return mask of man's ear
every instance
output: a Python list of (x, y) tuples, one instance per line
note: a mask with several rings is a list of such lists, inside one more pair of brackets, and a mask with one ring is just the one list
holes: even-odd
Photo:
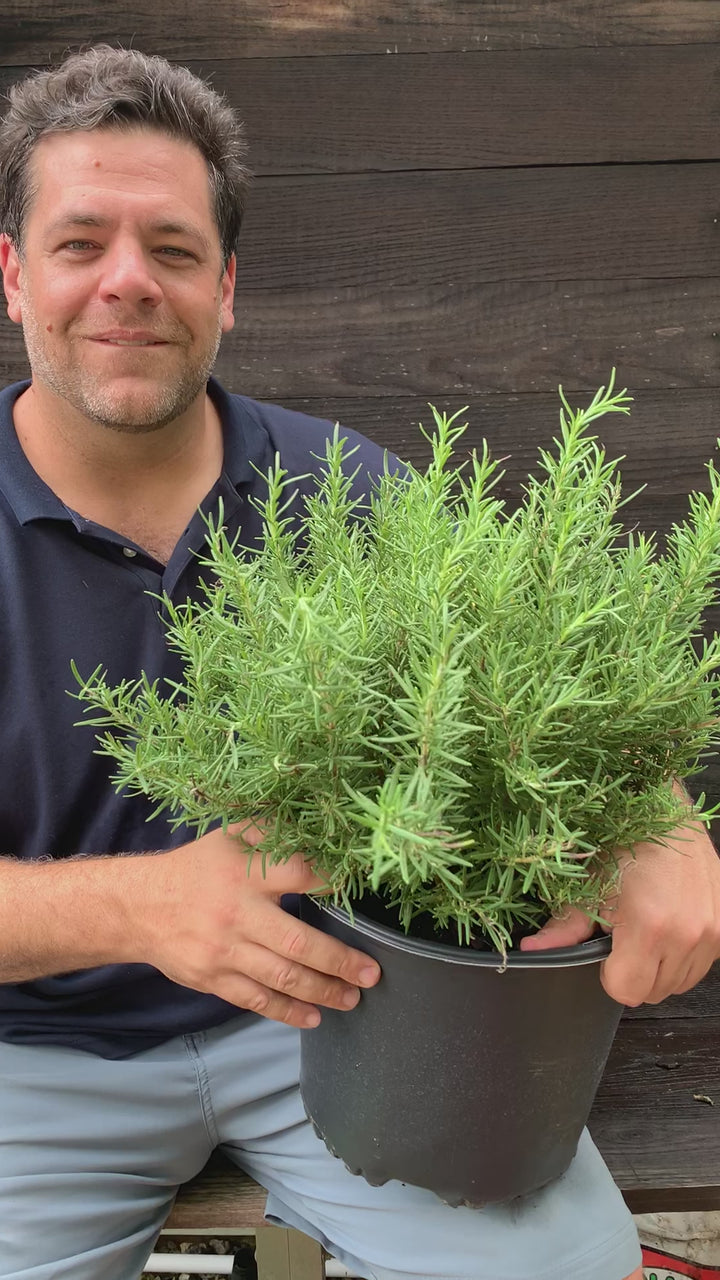
[(16, 247), (7, 235), (3, 233), (0, 237), (0, 270), (3, 276), (4, 291), (7, 301), (7, 310), (9, 318), (18, 325), (22, 323), (20, 292), (21, 263)]
[(236, 257), (232, 254), (222, 278), (221, 284), (222, 302), (221, 306), (222, 328), (223, 333), (229, 332), (234, 326), (234, 293), (236, 277)]

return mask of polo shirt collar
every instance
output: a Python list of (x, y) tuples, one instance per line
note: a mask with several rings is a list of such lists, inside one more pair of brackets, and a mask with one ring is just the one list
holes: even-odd
[(223, 475), (238, 492), (243, 488), (255, 489), (258, 483), (258, 468), (264, 476), (273, 460), (273, 453), (267, 432), (252, 409), (252, 403), (246, 397), (228, 394), (215, 377), (209, 377), (207, 391), (219, 414), (223, 431)]
[(21, 525), (33, 519), (47, 518), (72, 520), (67, 507), (40, 477), (31, 465), (21, 447), (14, 427), (13, 408), (16, 400), (30, 385), (29, 379), (8, 386), (0, 392), (0, 488)]
[[(75, 522), (75, 515), (33, 469), (20, 444), (13, 423), (13, 408), (16, 400), (30, 385), (30, 380), (23, 380), (0, 390), (0, 489), (21, 525), (41, 518)], [(224, 450), (223, 475), (235, 489), (254, 487), (258, 480), (256, 468), (266, 473), (268, 462), (268, 439), (260, 424), (250, 411), (243, 397), (230, 396), (216, 379), (212, 377), (208, 380), (207, 390), (220, 415), (223, 430)]]

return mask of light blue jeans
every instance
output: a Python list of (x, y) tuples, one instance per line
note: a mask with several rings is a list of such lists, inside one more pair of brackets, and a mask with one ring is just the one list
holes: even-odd
[[(109, 1061), (67, 1048), (0, 1046), (0, 1277), (4, 1280), (132, 1280), (140, 1275), (179, 1185), (199, 1171), (217, 1146), (268, 1189), (268, 1217), (318, 1238), (332, 1254), (368, 1280), (408, 1280), (413, 1276), (446, 1280), (623, 1280), (642, 1260), (634, 1223), (587, 1132), (567, 1174), (544, 1190), (505, 1205), (478, 1210), (449, 1208), (430, 1193), (394, 1181), (376, 1189), (349, 1173), (315, 1136), (305, 1117), (297, 1086), (299, 1037), (294, 1030), (259, 1018), (180, 1038), (125, 1061)], [(477, 1156), (492, 1161), (492, 1150)]]

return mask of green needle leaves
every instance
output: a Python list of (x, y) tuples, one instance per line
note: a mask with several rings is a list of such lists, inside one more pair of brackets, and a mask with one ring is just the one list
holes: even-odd
[(439, 928), (452, 925), (463, 942), (479, 934), (503, 952), (518, 927), (531, 928), (570, 903), (596, 914), (616, 871), (613, 850), (668, 834), (684, 816), (670, 780), (699, 771), (701, 755), (718, 742), (718, 637), (699, 643), (704, 610), (716, 601), (720, 563), (720, 479), (709, 463), (710, 494), (690, 494), (688, 521), (674, 527), (662, 558), (649, 537), (624, 533), (617, 517), (624, 504), (619, 473), (587, 428), (606, 412), (628, 413), (629, 398), (611, 382), (586, 409), (572, 410), (561, 392), (560, 436), (540, 456), (540, 475), (529, 477), (522, 506), (511, 514), (493, 494), (498, 469), (486, 447), (458, 469), (455, 449), (466, 427), (433, 409), (432, 460), (426, 471), (385, 472), (362, 505), (351, 499), (352, 455), (336, 430), (300, 524), (289, 515), (292, 485), (278, 463), (267, 476), (263, 545), (251, 555), (222, 532), (222, 513), (208, 529), (204, 602), (168, 607), (168, 644), (183, 656), (184, 681), (169, 691), (143, 678), (111, 690), (100, 671), (80, 683), (89, 723), (104, 728), (99, 749), (117, 761), (116, 786), (149, 795), (161, 810), (203, 832), (211, 821), (263, 820), (267, 833), (262, 850), (274, 861), (300, 850), (313, 860), (346, 906), (370, 890), (390, 898), (407, 928), (418, 913), (430, 912)]

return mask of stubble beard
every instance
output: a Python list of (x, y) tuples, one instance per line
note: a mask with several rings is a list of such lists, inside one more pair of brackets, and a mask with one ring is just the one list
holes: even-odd
[[(103, 385), (97, 373), (83, 366), (79, 360), (63, 363), (57, 355), (49, 350), (43, 329), (28, 298), (22, 297), (23, 336), (34, 381), (39, 381), (84, 416), (103, 427), (122, 433), (149, 433), (160, 429), (185, 413), (204, 388), (215, 364), (222, 334), (220, 311), (218, 307), (217, 329), (205, 348), (195, 352), (193, 357), (184, 359), (179, 373), (170, 379), (159, 380), (143, 393), (114, 391)], [(67, 350), (78, 350), (71, 341)]]

